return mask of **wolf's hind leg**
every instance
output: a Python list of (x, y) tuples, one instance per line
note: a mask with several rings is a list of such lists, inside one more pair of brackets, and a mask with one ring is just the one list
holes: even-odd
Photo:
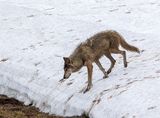
[(116, 62), (114, 58), (111, 56), (110, 52), (107, 51), (105, 55), (110, 61), (111, 63), (110, 67), (107, 71), (107, 74), (109, 74), (112, 70)]
[(104, 76), (103, 78), (107, 78), (108, 76), (107, 72), (105, 70), (101, 64), (99, 60), (96, 60), (95, 62), (101, 71), (103, 72)]
[(111, 53), (120, 54), (124, 57), (123, 58), (124, 67), (127, 67), (128, 63), (127, 65), (126, 52), (124, 51), (122, 51), (118, 49), (111, 49), (110, 51)]

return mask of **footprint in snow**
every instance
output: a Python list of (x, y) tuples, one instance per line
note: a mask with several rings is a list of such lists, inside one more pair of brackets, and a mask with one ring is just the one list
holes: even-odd
[(158, 106), (151, 106), (153, 107), (148, 107), (147, 110), (152, 110), (156, 108)]
[(157, 3), (152, 2), (149, 4), (154, 5)]
[(98, 20), (95, 22), (102, 22), (102, 20)]
[(127, 11), (124, 13), (129, 14), (131, 13), (131, 11)]
[(120, 9), (112, 9), (108, 11), (110, 12), (114, 12)]
[(5, 62), (9, 59), (8, 58), (4, 58), (0, 60), (0, 62)]
[(68, 29), (70, 30), (67, 30), (67, 32), (71, 32), (75, 30), (72, 29)]
[(112, 95), (107, 98), (108, 99), (112, 99), (114, 97)]
[(40, 46), (43, 46), (43, 43), (41, 42), (36, 43)]
[(136, 39), (131, 40), (134, 42), (139, 41)]
[(30, 15), (26, 17), (31, 18), (35, 17), (35, 15), (34, 15)]
[(53, 14), (45, 13), (45, 15), (51, 16)]
[(66, 86), (72, 85), (74, 83), (70, 82), (66, 84), (68, 85)]
[(157, 70), (156, 73), (160, 73), (160, 70)]
[(126, 5), (120, 5), (117, 7), (126, 7)]
[(35, 45), (30, 45), (29, 47), (33, 49), (35, 49)]
[(41, 64), (41, 62), (38, 62), (33, 64), (36, 66), (37, 66)]
[(47, 10), (51, 10), (56, 9), (54, 7), (52, 8), (44, 9)]
[(129, 73), (125, 73), (122, 75), (127, 75)]
[(128, 118), (129, 117), (129, 113), (126, 113), (125, 115), (120, 118)]
[(63, 57), (60, 55), (56, 54), (53, 56), (58, 57)]
[(145, 39), (140, 39), (140, 41), (143, 41), (147, 39)]

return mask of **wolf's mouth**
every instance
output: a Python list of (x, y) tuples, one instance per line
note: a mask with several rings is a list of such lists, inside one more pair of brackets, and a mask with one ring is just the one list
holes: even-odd
[(63, 79), (68, 79), (69, 78), (71, 74), (70, 74), (66, 76), (64, 74)]

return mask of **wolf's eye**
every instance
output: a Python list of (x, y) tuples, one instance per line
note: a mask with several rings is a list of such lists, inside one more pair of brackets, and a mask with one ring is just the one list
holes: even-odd
[(66, 64), (65, 63), (64, 68), (70, 68), (72, 66), (68, 64)]
[(68, 65), (66, 63), (64, 66), (64, 69), (68, 68)]
[(65, 64), (64, 66), (64, 70), (65, 69), (73, 68), (73, 65), (69, 64)]

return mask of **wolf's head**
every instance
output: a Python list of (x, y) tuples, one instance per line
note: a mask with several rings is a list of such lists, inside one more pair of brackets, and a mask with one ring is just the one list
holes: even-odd
[(64, 74), (63, 79), (65, 79), (69, 78), (73, 71), (74, 71), (74, 67), (73, 63), (71, 59), (67, 57), (63, 57), (64, 61)]

